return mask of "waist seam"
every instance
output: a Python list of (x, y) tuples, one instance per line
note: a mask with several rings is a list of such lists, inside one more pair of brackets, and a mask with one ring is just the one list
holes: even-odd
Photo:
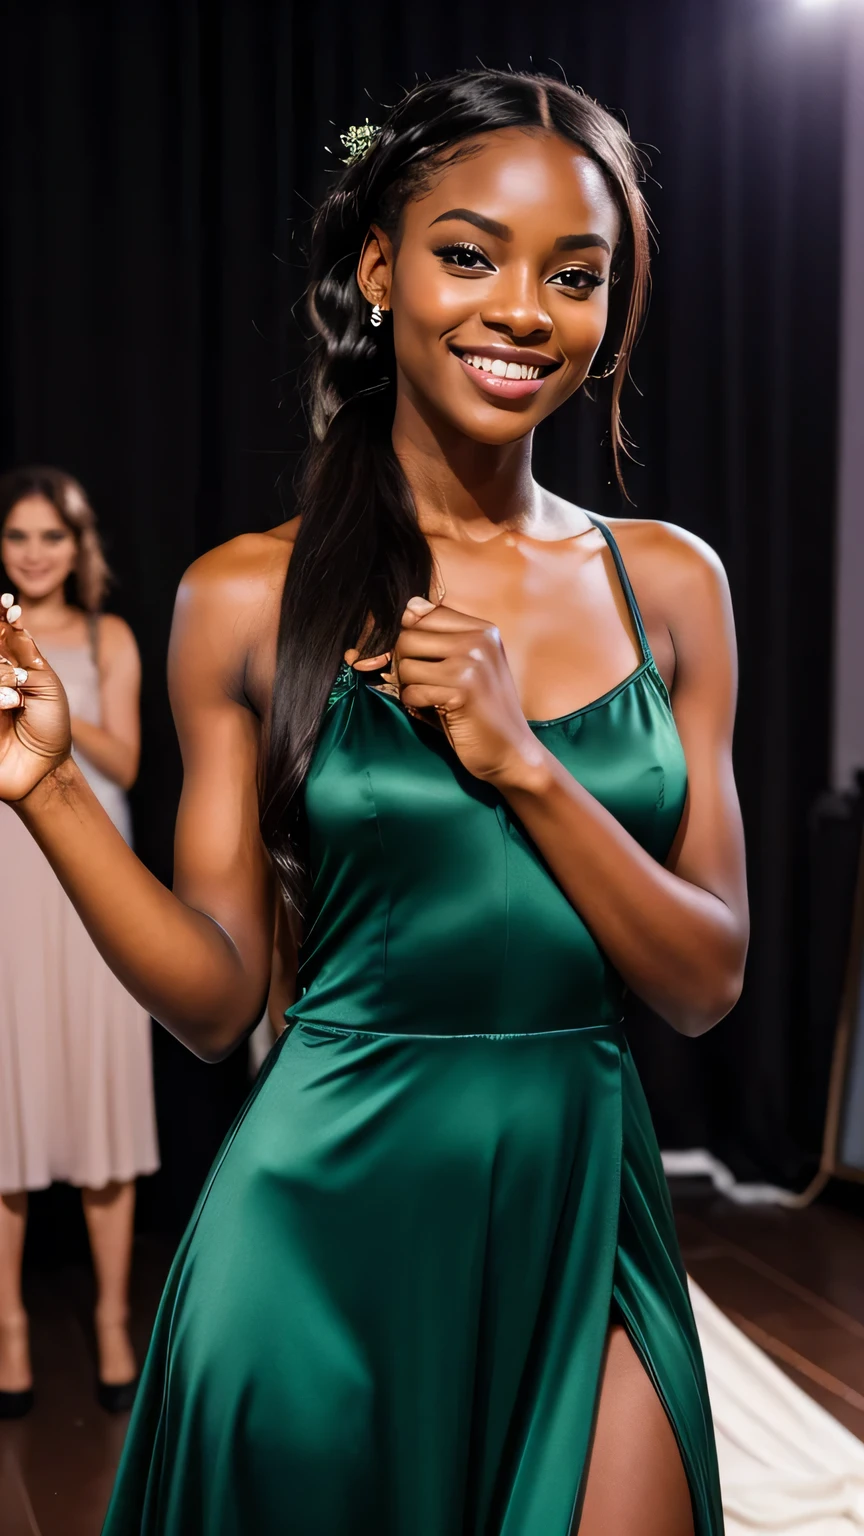
[(523, 1031), (436, 1033), (405, 1031), (375, 1031), (365, 1028), (329, 1024), (290, 1016), (287, 1028), (288, 1033), (298, 1030), (341, 1037), (380, 1040), (417, 1041), (433, 1041), (437, 1042), (471, 1040), (506, 1041), (529, 1040), (542, 1040), (600, 1034), (623, 1037), (623, 1021), (609, 1021), (545, 1031)]

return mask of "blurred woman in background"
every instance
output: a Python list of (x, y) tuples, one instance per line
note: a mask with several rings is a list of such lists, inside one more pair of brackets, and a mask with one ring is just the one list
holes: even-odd
[[(136, 1177), (156, 1170), (158, 1157), (153, 1098), (149, 1017), (106, 967), (40, 849), (10, 810), (0, 805), (0, 969), (4, 985), (0, 1002), (0, 1418), (26, 1414), (33, 1400), (27, 1321), (20, 1282), (29, 1192), (61, 1180), (80, 1187), (96, 1276), (95, 1330), (98, 1355), (98, 1396), (109, 1412), (129, 1407), (134, 1393), (136, 1364), (126, 1325)], [(126, 794), (138, 771), (140, 663), (135, 639), (124, 620), (100, 612), (109, 575), (92, 509), (82, 488), (69, 475), (50, 467), (18, 469), (0, 478), (0, 586), (7, 598), (13, 594), (26, 623), (62, 679), (70, 700), (74, 754), (98, 798), (128, 842), (130, 826)]]

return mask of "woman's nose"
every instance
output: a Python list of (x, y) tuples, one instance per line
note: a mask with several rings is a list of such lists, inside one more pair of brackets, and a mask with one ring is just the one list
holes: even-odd
[(553, 328), (553, 322), (543, 302), (544, 292), (534, 276), (525, 270), (514, 269), (509, 272), (502, 272), (482, 310), (482, 320), (491, 327), (505, 329), (512, 335), (524, 341), (535, 338), (549, 336)]

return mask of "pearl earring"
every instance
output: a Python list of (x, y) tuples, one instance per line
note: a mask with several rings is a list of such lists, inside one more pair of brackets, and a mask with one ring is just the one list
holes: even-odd
[(378, 328), (382, 324), (383, 316), (380, 305), (377, 302), (372, 308), (370, 319), (370, 323), (373, 328)]

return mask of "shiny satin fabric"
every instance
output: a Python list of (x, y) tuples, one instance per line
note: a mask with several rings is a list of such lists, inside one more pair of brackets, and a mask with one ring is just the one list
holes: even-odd
[[(296, 1002), (283, 1035), (221, 1152), (173, 1266), (155, 1329), (103, 1536), (566, 1536), (576, 1530), (609, 1315), (623, 1320), (669, 1414), (688, 1474), (698, 1536), (721, 1536), (722, 1518), (707, 1390), (656, 1141), (620, 1021), (623, 985), (500, 797), (462, 771), (443, 737), (346, 667), (332, 691), (305, 792), (314, 887)], [(532, 727), (564, 764), (658, 860), (667, 857), (684, 805), (687, 774), (666, 691), (654, 664), (614, 540), (605, 528), (644, 652), (632, 676), (586, 709)]]

